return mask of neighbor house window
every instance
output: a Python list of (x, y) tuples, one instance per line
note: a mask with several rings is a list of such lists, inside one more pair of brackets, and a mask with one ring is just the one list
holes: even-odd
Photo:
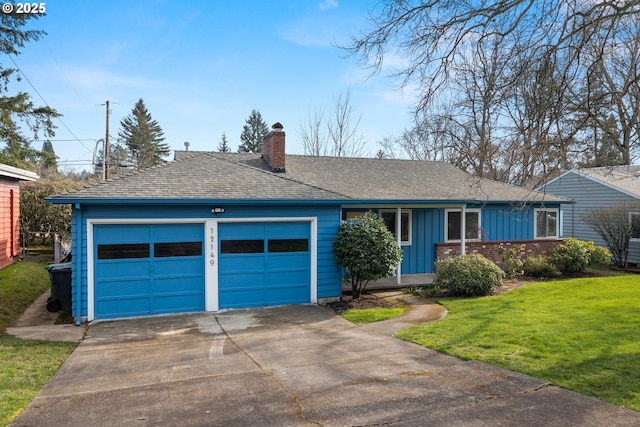
[[(412, 245), (411, 236), (411, 230), (412, 226), (411, 221), (411, 210), (402, 210), (401, 211), (401, 245)], [(379, 215), (384, 221), (387, 227), (396, 239), (397, 222), (396, 222), (397, 210), (380, 210)]]
[[(445, 222), (446, 241), (461, 241), (462, 221), (462, 211), (459, 209), (447, 209), (445, 212)], [(481, 240), (480, 213), (480, 209), (465, 209), (465, 240)]]
[(558, 231), (558, 209), (534, 209), (535, 221), (535, 238), (557, 238), (559, 234)]
[(640, 212), (630, 212), (629, 215), (631, 224), (632, 232), (632, 239), (640, 239)]

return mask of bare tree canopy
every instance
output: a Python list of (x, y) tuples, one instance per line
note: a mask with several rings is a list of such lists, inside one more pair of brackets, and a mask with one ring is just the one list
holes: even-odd
[(455, 62), (466, 55), (468, 50), (482, 42), (499, 43), (501, 50), (519, 47), (528, 57), (529, 66), (534, 66), (537, 58), (554, 57), (561, 53), (568, 58), (567, 67), (579, 60), (586, 43), (598, 39), (603, 43), (611, 37), (611, 31), (622, 17), (640, 13), (640, 3), (636, 0), (613, 0), (607, 1), (585, 0), (500, 0), (492, 2), (453, 0), (404, 1), (392, 0), (383, 0), (369, 14), (370, 31), (353, 37), (345, 50), (359, 57), (376, 72), (382, 69), (386, 53), (398, 53), (405, 61), (405, 68), (398, 71), (398, 75), (403, 77), (403, 84), (414, 80), (419, 83), (422, 95), (420, 105), (427, 106), (440, 87), (445, 84)]
[(390, 75), (398, 79), (402, 87), (415, 89), (417, 93), (414, 127), (396, 139), (396, 143), (410, 158), (446, 160), (475, 175), (523, 185), (536, 185), (551, 175), (572, 167), (630, 164), (640, 151), (640, 0), (500, 0), (492, 2), (455, 0), (382, 0), (369, 14), (369, 30), (353, 37), (345, 50), (371, 68), (373, 74), (388, 70), (387, 65), (401, 63)]

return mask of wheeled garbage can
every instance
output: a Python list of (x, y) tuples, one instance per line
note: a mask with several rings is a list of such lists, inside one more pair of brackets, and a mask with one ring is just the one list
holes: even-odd
[(46, 307), (49, 312), (57, 312), (71, 308), (71, 263), (56, 264), (55, 265), (47, 266), (50, 276), (51, 296), (48, 301)]

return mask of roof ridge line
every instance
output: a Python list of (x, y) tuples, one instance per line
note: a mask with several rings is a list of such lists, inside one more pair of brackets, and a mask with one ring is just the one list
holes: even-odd
[[(240, 166), (251, 169), (258, 172), (299, 184), (307, 187), (321, 190), (342, 197), (349, 199), (353, 199), (353, 197), (331, 190), (321, 187), (313, 185), (288, 177), (284, 176), (280, 173), (276, 173), (272, 172), (252, 166), (229, 159), (224, 159), (223, 156), (218, 156), (216, 152), (210, 152), (211, 157), (225, 161)], [(253, 154), (259, 154), (258, 152)], [(260, 159), (263, 159), (262, 155)], [(285, 170), (286, 172), (286, 165)]]

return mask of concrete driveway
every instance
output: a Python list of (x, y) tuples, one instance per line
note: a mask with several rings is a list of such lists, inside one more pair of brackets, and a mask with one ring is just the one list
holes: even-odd
[(17, 426), (61, 425), (72, 426), (298, 426), (312, 425), (333, 426), (446, 426), (565, 426), (640, 425), (640, 414), (557, 388), (543, 381), (473, 361), (465, 362), (394, 338), (371, 327), (353, 325), (317, 305), (291, 306), (148, 318), (99, 323), (90, 326), (85, 339), (13, 424)]

